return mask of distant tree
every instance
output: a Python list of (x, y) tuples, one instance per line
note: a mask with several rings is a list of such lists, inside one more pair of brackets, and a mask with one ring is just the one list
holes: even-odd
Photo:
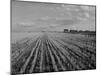
[(64, 32), (68, 32), (68, 29), (64, 29)]
[(79, 31), (76, 30), (70, 30), (70, 32), (75, 33)]

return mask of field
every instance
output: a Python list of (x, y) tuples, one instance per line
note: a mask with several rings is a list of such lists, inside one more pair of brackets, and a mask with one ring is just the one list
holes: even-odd
[(13, 33), (12, 35), (11, 52), (11, 70), (12, 74), (28, 74), (35, 73), (50, 72), (67, 71), (84, 70), (88, 70), (97, 68), (96, 67), (96, 36), (90, 36), (79, 34), (66, 33), (58, 32), (35, 32), (33, 33)]

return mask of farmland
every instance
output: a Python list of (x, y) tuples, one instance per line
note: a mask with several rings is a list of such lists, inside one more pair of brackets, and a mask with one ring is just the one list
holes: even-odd
[(37, 33), (26, 33), (22, 34), (17, 33), (13, 35), (12, 36), (11, 51), (11, 70), (12, 74), (28, 74), (35, 73), (50, 72), (67, 71), (82, 70), (95, 69), (96, 67), (96, 36), (88, 36), (80, 34), (63, 33), (61, 32), (39, 32)]

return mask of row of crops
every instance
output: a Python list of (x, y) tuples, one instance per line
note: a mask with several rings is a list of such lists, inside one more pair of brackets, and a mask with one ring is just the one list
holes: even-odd
[[(70, 39), (71, 38), (67, 38), (61, 37), (59, 34), (57, 38), (55, 35), (53, 35), (44, 34), (40, 36), (33, 40), (32, 38), (30, 39), (28, 39), (21, 43), (16, 43), (12, 44), (11, 57), (11, 71), (13, 75), (18, 74), (29, 74), (33, 73), (50, 72), (67, 71), (80, 70), (95, 69), (96, 67), (96, 49), (95, 45), (87, 44), (83, 42), (79, 38), (79, 42), (77, 38), (75, 39), (74, 37)], [(68, 33), (67, 36), (69, 35)]]

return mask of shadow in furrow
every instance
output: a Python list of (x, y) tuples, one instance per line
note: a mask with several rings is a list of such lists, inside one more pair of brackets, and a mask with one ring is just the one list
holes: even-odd
[(66, 70), (64, 65), (63, 65), (58, 51), (56, 47), (57, 47), (50, 39), (48, 40), (50, 45), (52, 49), (52, 53), (55, 55), (56, 61), (57, 66), (59, 71), (63, 71)]
[(55, 45), (53, 40), (52, 43), (54, 46), (52, 46), (56, 48), (55, 51), (56, 49), (58, 53), (59, 51), (59, 55), (58, 55), (61, 60), (61, 61), (65, 67), (67, 71), (71, 70), (75, 70), (75, 68), (71, 62), (69, 61), (71, 60), (68, 55), (66, 57), (66, 52), (62, 51), (64, 50), (60, 48), (62, 47), (57, 45), (60, 43), (55, 43)]
[(50, 56), (52, 60), (53, 67), (54, 71), (58, 71), (57, 65), (56, 62), (56, 58), (52, 52), (51, 50), (52, 48), (49, 43), (47, 39), (47, 47), (50, 54)]
[(31, 59), (35, 57), (34, 56), (33, 53), (34, 55), (35, 51), (38, 46), (40, 40), (38, 39), (35, 46), (33, 48), (29, 56), (22, 67), (20, 71), (20, 73), (27, 73), (27, 68), (31, 68), (28, 66), (30, 66), (30, 62), (33, 60)]
[(35, 44), (37, 40), (35, 41), (33, 41), (21, 54), (17, 57), (19, 58), (15, 58), (17, 59), (13, 62), (15, 63), (12, 63), (11, 68), (12, 66), (11, 70), (11, 73), (14, 74), (19, 74), (20, 72), (20, 70), (29, 56), (31, 52), (31, 51), (35, 45)]
[[(86, 57), (83, 57), (81, 54), (81, 56), (71, 49), (67, 46), (64, 47), (68, 49), (67, 51), (69, 51), (70, 55), (74, 57), (78, 62), (78, 64), (80, 60), (80, 62), (79, 66), (81, 67), (83, 62), (83, 65), (86, 65), (82, 67), (84, 68), (80, 68), (82, 69), (86, 69), (89, 68), (90, 69), (94, 69), (96, 67), (92, 65), (94, 64), (91, 64), (91, 62), (94, 63), (95, 66), (95, 64), (94, 61), (92, 61)], [(63, 46), (64, 46), (64, 45), (63, 44)]]

